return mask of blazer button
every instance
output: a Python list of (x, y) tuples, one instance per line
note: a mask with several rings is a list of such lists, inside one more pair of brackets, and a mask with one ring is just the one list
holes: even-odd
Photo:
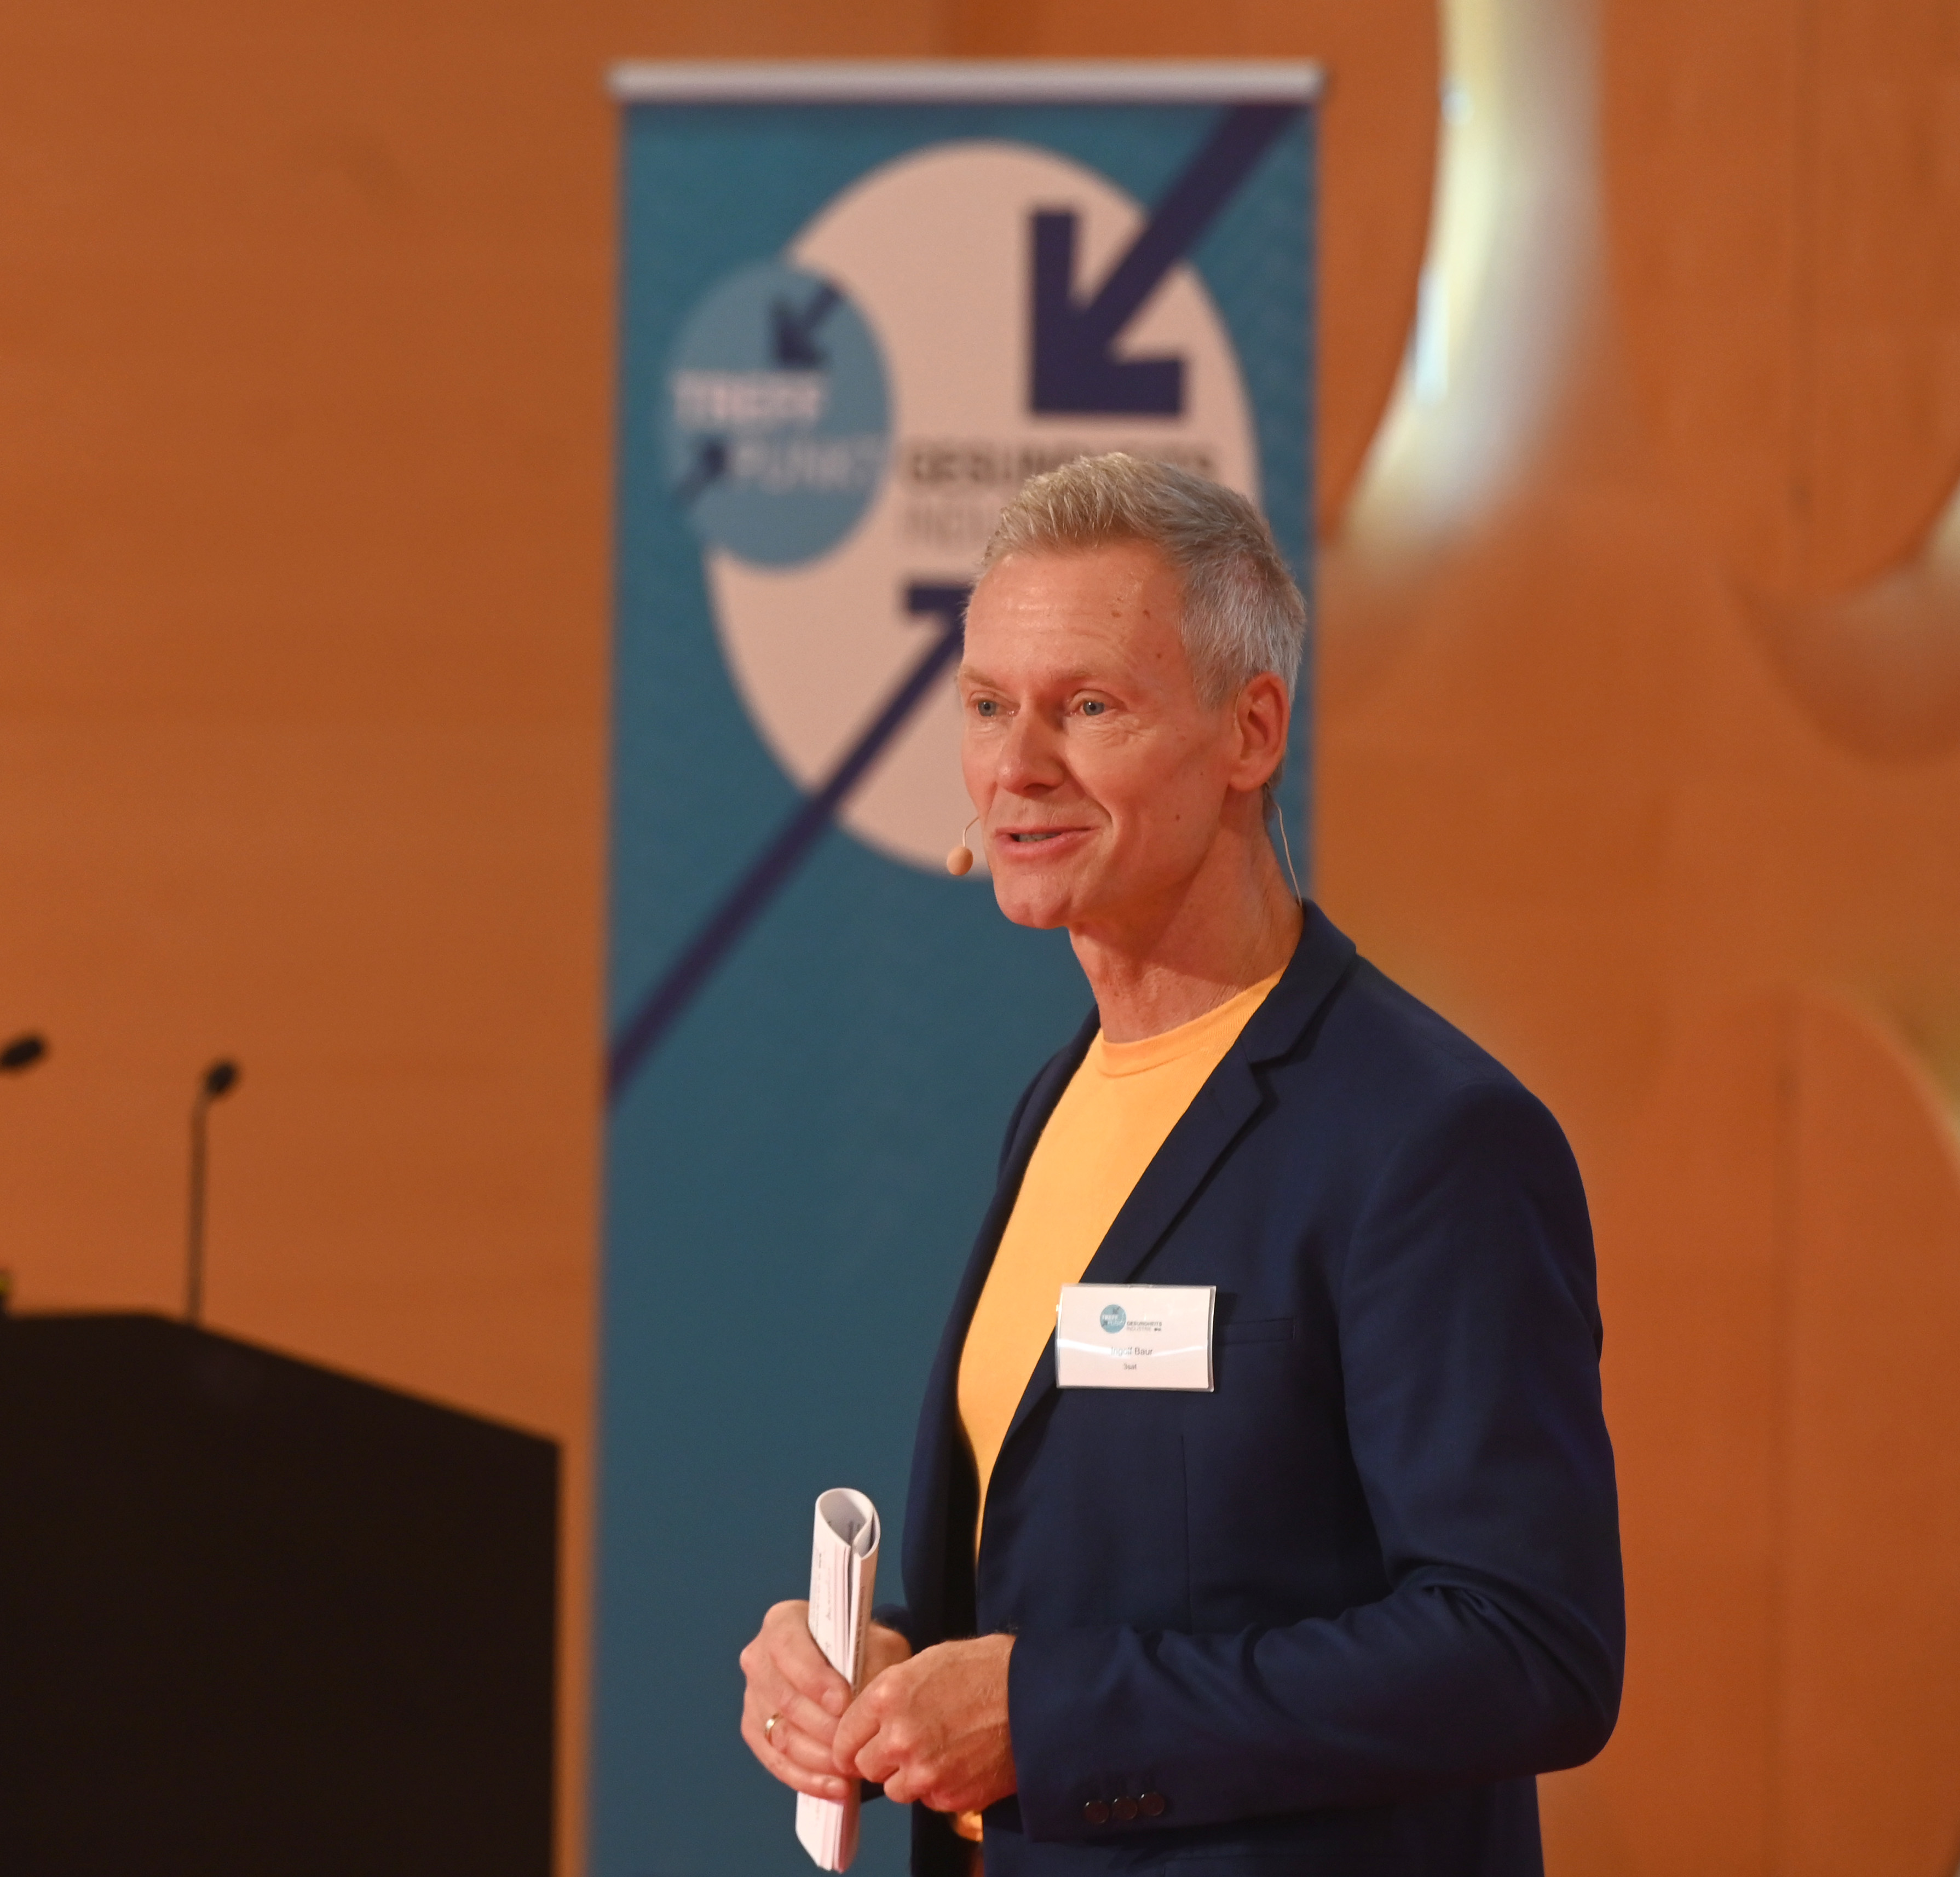
[(1153, 1818), (1162, 1815), (1166, 1809), (1166, 1800), (1160, 1793), (1150, 1791), (1143, 1795), (1138, 1802), (1138, 1809), (1144, 1817)]
[(1109, 1818), (1111, 1809), (1106, 1802), (1093, 1799), (1086, 1802), (1083, 1809), (1083, 1817), (1089, 1825), (1098, 1826), (1106, 1824)]
[(1138, 1802), (1135, 1799), (1126, 1796), (1117, 1799), (1111, 1809), (1115, 1818), (1120, 1821), (1126, 1823), (1132, 1821), (1138, 1816), (1139, 1809)]

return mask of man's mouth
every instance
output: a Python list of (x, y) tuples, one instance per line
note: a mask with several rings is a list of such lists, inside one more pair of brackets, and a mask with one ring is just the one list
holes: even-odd
[(1004, 838), (1013, 845), (1038, 845), (1080, 830), (1063, 828), (1042, 830), (1008, 831)]

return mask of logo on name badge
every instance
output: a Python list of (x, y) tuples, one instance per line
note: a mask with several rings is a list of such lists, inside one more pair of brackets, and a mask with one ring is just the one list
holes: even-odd
[(1121, 1306), (1113, 1303), (1104, 1306), (1099, 1315), (1100, 1326), (1106, 1333), (1114, 1335), (1121, 1331), (1126, 1325), (1128, 1321), (1126, 1311)]

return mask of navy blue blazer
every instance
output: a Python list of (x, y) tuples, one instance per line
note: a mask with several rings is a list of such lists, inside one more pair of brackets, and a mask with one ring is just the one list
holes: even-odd
[[(919, 1647), (950, 1638), (1010, 1630), (1010, 1713), (1018, 1792), (985, 1815), (987, 1877), (1092, 1877), (1202, 1861), (1207, 1877), (1537, 1873), (1542, 1869), (1534, 1775), (1593, 1756), (1614, 1726), (1621, 1683), (1624, 1617), (1613, 1459), (1602, 1414), (1593, 1249), (1578, 1169), (1551, 1114), (1495, 1061), (1369, 965), (1315, 908), (1289, 967), (1144, 1174), (1087, 1268), (1087, 1282), (1216, 1285), (1214, 1392), (1056, 1389), (1045, 1357), (1020, 1401), (994, 1472), (976, 1574), (972, 1552), (975, 1475), (956, 1420), (956, 1375), (966, 1328), (1041, 1128), (1096, 1032), (1093, 1018), (1029, 1086), (1009, 1126), (997, 1190), (959, 1287), (928, 1384), (910, 1483), (902, 1566), (907, 1604), (879, 1612)], [(966, 1853), (943, 1816), (913, 1809), (916, 1877), (957, 1877)]]

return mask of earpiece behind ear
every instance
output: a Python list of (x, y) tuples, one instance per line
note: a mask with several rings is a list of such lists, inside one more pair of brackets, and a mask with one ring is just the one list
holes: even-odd
[(1303, 905), (1305, 899), (1290, 851), (1284, 811), (1281, 806), (1273, 784), (1269, 781), (1262, 788), (1266, 805), (1278, 828), (1287, 868), (1292, 883), (1296, 899)]

